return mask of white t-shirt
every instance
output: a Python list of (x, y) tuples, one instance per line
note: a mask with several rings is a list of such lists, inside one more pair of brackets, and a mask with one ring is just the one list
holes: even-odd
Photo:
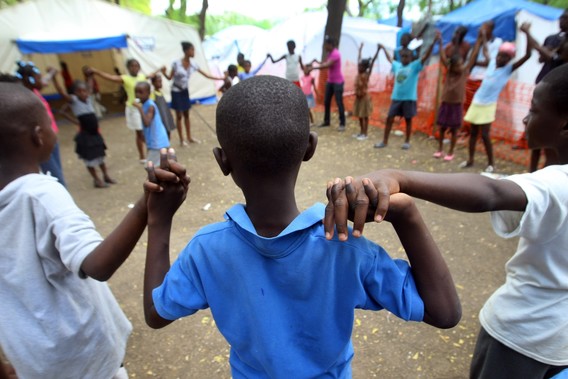
[(15, 368), (19, 378), (45, 379), (112, 378), (119, 369), (125, 354), (127, 340), (132, 328), (106, 283), (83, 277), (80, 270), (83, 260), (103, 240), (88, 216), (78, 208), (65, 188), (49, 175), (28, 174), (13, 181), (0, 191), (0, 242), (0, 305), (0, 344), (6, 356)]
[(285, 58), (286, 62), (286, 70), (285, 75), (286, 79), (294, 82), (299, 81), (300, 76), (299, 71), (299, 62), (300, 56), (297, 54), (290, 55), (292, 54), (287, 53)]
[[(486, 43), (490, 60), (494, 60), (498, 54), (499, 48), (504, 41), (500, 38), (496, 37), (491, 41), (487, 41)], [(485, 74), (487, 67), (479, 66), (477, 65), (472, 68), (469, 79), (474, 80), (484, 80)], [(483, 53), (483, 49), (481, 49), (478, 54), (477, 61), (484, 61), (485, 57)]]
[(510, 176), (504, 180), (512, 180), (523, 189), (528, 200), (525, 212), (500, 211), (492, 213), (493, 226), (497, 234), (505, 238), (521, 236), (516, 252), (506, 265), (506, 283), (497, 290), (488, 300), (480, 312), (480, 323), (492, 337), (519, 353), (549, 365), (568, 365), (568, 164), (547, 167), (534, 173)]

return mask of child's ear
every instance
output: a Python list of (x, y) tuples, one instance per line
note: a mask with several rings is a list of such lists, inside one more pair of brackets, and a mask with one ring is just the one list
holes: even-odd
[(220, 147), (216, 147), (213, 149), (213, 153), (218, 164), (224, 176), (228, 176), (231, 172), (232, 170), (230, 164), (226, 155), (224, 151)]
[(36, 125), (33, 129), (31, 135), (32, 142), (37, 146), (39, 147), (43, 146), (44, 142), (43, 141), (44, 135), (43, 137), (43, 132), (42, 128), (38, 125)]
[(317, 134), (314, 132), (310, 132), (308, 145), (305, 152), (303, 159), (303, 161), (309, 161), (313, 156), (315, 152), (317, 146), (318, 138)]

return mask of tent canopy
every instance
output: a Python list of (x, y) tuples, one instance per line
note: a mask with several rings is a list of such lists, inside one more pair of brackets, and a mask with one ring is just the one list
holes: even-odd
[[(376, 21), (380, 24), (392, 26), (397, 26), (398, 22), (398, 18), (396, 15), (389, 18), (383, 19)], [(412, 21), (407, 19), (403, 19), (402, 27), (411, 27), (412, 25)]]
[(515, 18), (518, 12), (524, 11), (542, 19), (553, 21), (558, 19), (564, 10), (524, 0), (475, 0), (470, 3), (462, 7), (457, 9), (441, 18), (436, 24), (437, 28), (441, 31), (443, 40), (446, 43), (450, 41), (454, 30), (461, 25), (468, 27), (468, 32), (466, 36), (466, 40), (473, 43), (476, 39), (479, 27), (485, 22), (491, 20), (495, 21), (494, 35), (508, 41), (514, 41), (516, 38), (516, 33), (517, 27)]
[[(0, 35), (0, 72), (14, 72), (16, 66), (15, 62), (22, 59), (34, 61), (42, 70), (49, 66), (58, 67), (61, 60), (66, 62), (73, 78), (78, 79), (83, 78), (82, 65), (89, 65), (110, 73), (117, 69), (124, 74), (126, 60), (133, 58), (139, 61), (143, 72), (149, 74), (158, 70), (163, 66), (170, 67), (174, 60), (179, 60), (183, 55), (181, 41), (190, 41), (195, 47), (195, 56), (193, 62), (207, 73), (209, 69), (197, 31), (188, 25), (161, 18), (149, 16), (123, 8), (109, 2), (98, 0), (29, 0), (0, 10), (0, 23), (2, 31)], [(215, 82), (197, 74), (192, 76), (189, 85), (192, 98), (202, 100), (216, 98)], [(111, 93), (116, 91), (116, 84), (100, 80), (99, 85), (103, 93)], [(170, 84), (169, 80), (164, 80), (164, 96), (169, 97)], [(50, 86), (44, 90), (45, 94), (55, 93), (55, 89)]]

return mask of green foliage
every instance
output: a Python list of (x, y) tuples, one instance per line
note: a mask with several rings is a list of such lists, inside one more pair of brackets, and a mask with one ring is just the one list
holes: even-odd
[(547, 4), (547, 5), (556, 7), (564, 9), (567, 9), (568, 7), (568, 0), (532, 0), (532, 1), (543, 4)]
[(19, 3), (24, 2), (21, 0), (0, 0), (0, 9), (3, 8)]
[[(125, 8), (127, 8), (147, 15), (151, 15), (151, 0), (119, 0), (119, 5)], [(116, 2), (114, 1), (109, 1), (112, 2)]]

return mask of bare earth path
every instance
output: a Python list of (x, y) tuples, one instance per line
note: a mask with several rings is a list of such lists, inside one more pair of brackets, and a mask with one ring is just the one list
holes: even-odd
[[(354, 378), (466, 378), (478, 328), (478, 312), (485, 300), (504, 280), (504, 264), (515, 249), (517, 241), (500, 239), (492, 232), (488, 214), (476, 215), (453, 212), (419, 200), (419, 206), (452, 271), (463, 304), (463, 318), (458, 326), (450, 330), (438, 330), (424, 324), (402, 322), (387, 312), (357, 311), (353, 336), (355, 355), (353, 363)], [(203, 311), (158, 331), (152, 330), (144, 324), (142, 306), (142, 285), (146, 240), (145, 233), (131, 256), (110, 281), (110, 285), (134, 327), (125, 362), (131, 378), (230, 378), (228, 346), (217, 330), (209, 311)], [(436, 143), (420, 133), (413, 137), (411, 151), (401, 151), (402, 137), (392, 136), (389, 147), (380, 151), (371, 146), (382, 137), (382, 129), (370, 128), (370, 140), (362, 142), (350, 137), (359, 130), (355, 120), (350, 120), (346, 132), (340, 134), (334, 127), (318, 130), (319, 144), (314, 158), (303, 166), (298, 183), (297, 197), (300, 208), (304, 209), (316, 202), (325, 202), (325, 184), (331, 177), (362, 174), (380, 168), (388, 167), (445, 172), (458, 171), (457, 164), (465, 158), (465, 149), (459, 148), (455, 162), (448, 163), (431, 158)], [(79, 206), (89, 214), (103, 235), (108, 234), (128, 210), (128, 206), (140, 196), (145, 173), (136, 158), (133, 133), (127, 130), (123, 117), (107, 117), (100, 125), (109, 150), (107, 160), (110, 173), (119, 183), (107, 189), (95, 189), (86, 170), (73, 151), (74, 126), (62, 122), (60, 135), (61, 153), (69, 189)], [(187, 168), (192, 181), (188, 198), (176, 215), (171, 247), (172, 260), (197, 230), (205, 224), (221, 221), (224, 211), (234, 203), (244, 200), (229, 178), (223, 176), (215, 163), (211, 150), (217, 144), (214, 132), (215, 106), (195, 106), (191, 112), (193, 134), (203, 142), (178, 150), (178, 158)], [(368, 225), (365, 230), (366, 236), (384, 246), (392, 256), (405, 257), (390, 224), (379, 225)], [(498, 172), (508, 174), (523, 172), (524, 167), (497, 161)], [(484, 153), (478, 153), (478, 166), (472, 172), (479, 171), (485, 162)], [(177, 136), (173, 135), (173, 146), (177, 147)], [(211, 204), (209, 210), (202, 210), (206, 204)]]

